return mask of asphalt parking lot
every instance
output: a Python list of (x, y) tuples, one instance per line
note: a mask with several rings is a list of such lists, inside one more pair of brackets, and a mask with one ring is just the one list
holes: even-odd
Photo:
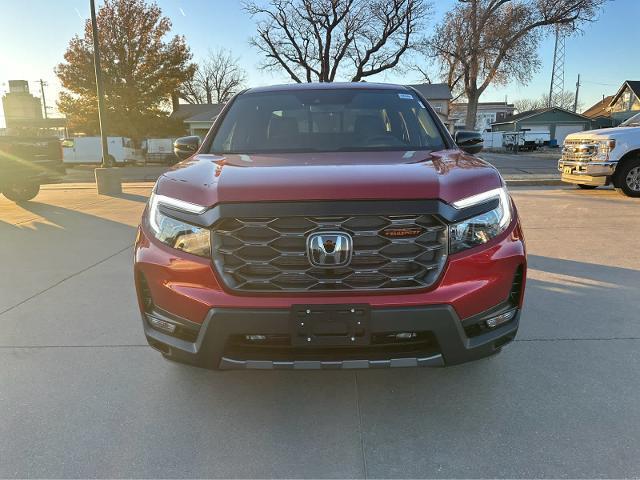
[(132, 279), (131, 258), (135, 227), (152, 184), (127, 184), (121, 198), (98, 197), (93, 189), (61, 185), (46, 187), (35, 200), (18, 207), (0, 196), (0, 458), (0, 477), (636, 477), (640, 475), (640, 249), (640, 199), (627, 199), (610, 190), (581, 191), (570, 187), (512, 188), (524, 224), (530, 264), (526, 304), (517, 341), (495, 357), (451, 368), (354, 371), (247, 371), (213, 372), (170, 363), (146, 346), (137, 312)]

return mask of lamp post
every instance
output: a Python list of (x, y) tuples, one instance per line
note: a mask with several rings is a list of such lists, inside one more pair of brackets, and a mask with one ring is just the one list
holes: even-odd
[(93, 50), (96, 84), (96, 89), (98, 105), (98, 114), (101, 142), (102, 160), (101, 167), (95, 169), (95, 177), (98, 194), (118, 194), (122, 192), (121, 181), (119, 172), (111, 168), (111, 163), (109, 154), (106, 127), (104, 101), (104, 92), (100, 59), (99, 41), (95, 8), (95, 0), (90, 0), (90, 8), (92, 28)]

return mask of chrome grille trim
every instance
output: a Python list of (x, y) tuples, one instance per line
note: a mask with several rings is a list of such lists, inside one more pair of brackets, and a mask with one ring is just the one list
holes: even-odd
[[(433, 214), (388, 215), (359, 215), (331, 216), (230, 217), (220, 219), (212, 228), (212, 259), (217, 272), (229, 289), (245, 292), (315, 292), (389, 289), (393, 290), (427, 288), (436, 281), (444, 266), (447, 254), (447, 227)], [(353, 237), (353, 256), (350, 265), (335, 268), (313, 267), (309, 262), (306, 251), (306, 239), (308, 235), (324, 231), (344, 231)], [(422, 228), (419, 236), (407, 238), (390, 238), (381, 234), (385, 229), (404, 228)]]
[(570, 140), (565, 140), (562, 151), (562, 161), (569, 161), (588, 162), (596, 156), (598, 152), (598, 144), (593, 142), (593, 140), (579, 139), (574, 139)]

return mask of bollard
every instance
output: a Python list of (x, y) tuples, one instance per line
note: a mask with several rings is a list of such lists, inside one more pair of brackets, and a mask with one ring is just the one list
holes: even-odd
[(97, 190), (98, 195), (118, 195), (122, 193), (122, 189), (120, 172), (116, 169), (112, 168), (97, 168), (94, 170)]

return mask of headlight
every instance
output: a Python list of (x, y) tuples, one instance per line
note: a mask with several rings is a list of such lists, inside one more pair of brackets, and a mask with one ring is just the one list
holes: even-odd
[(504, 232), (509, 225), (512, 217), (510, 198), (506, 186), (469, 197), (453, 203), (454, 208), (460, 209), (487, 202), (496, 199), (500, 200), (498, 206), (493, 210), (449, 226), (450, 253), (455, 253), (487, 243), (491, 239)]
[(159, 195), (152, 194), (149, 201), (148, 210), (148, 224), (155, 238), (169, 247), (203, 257), (210, 257), (210, 233), (208, 229), (189, 224), (162, 214), (158, 208), (160, 204), (178, 210), (182, 210), (191, 213), (202, 213), (207, 208), (201, 206)]
[(597, 157), (599, 160), (608, 161), (610, 152), (615, 148), (616, 142), (614, 139), (608, 139), (606, 140), (602, 140), (598, 142), (598, 146)]

